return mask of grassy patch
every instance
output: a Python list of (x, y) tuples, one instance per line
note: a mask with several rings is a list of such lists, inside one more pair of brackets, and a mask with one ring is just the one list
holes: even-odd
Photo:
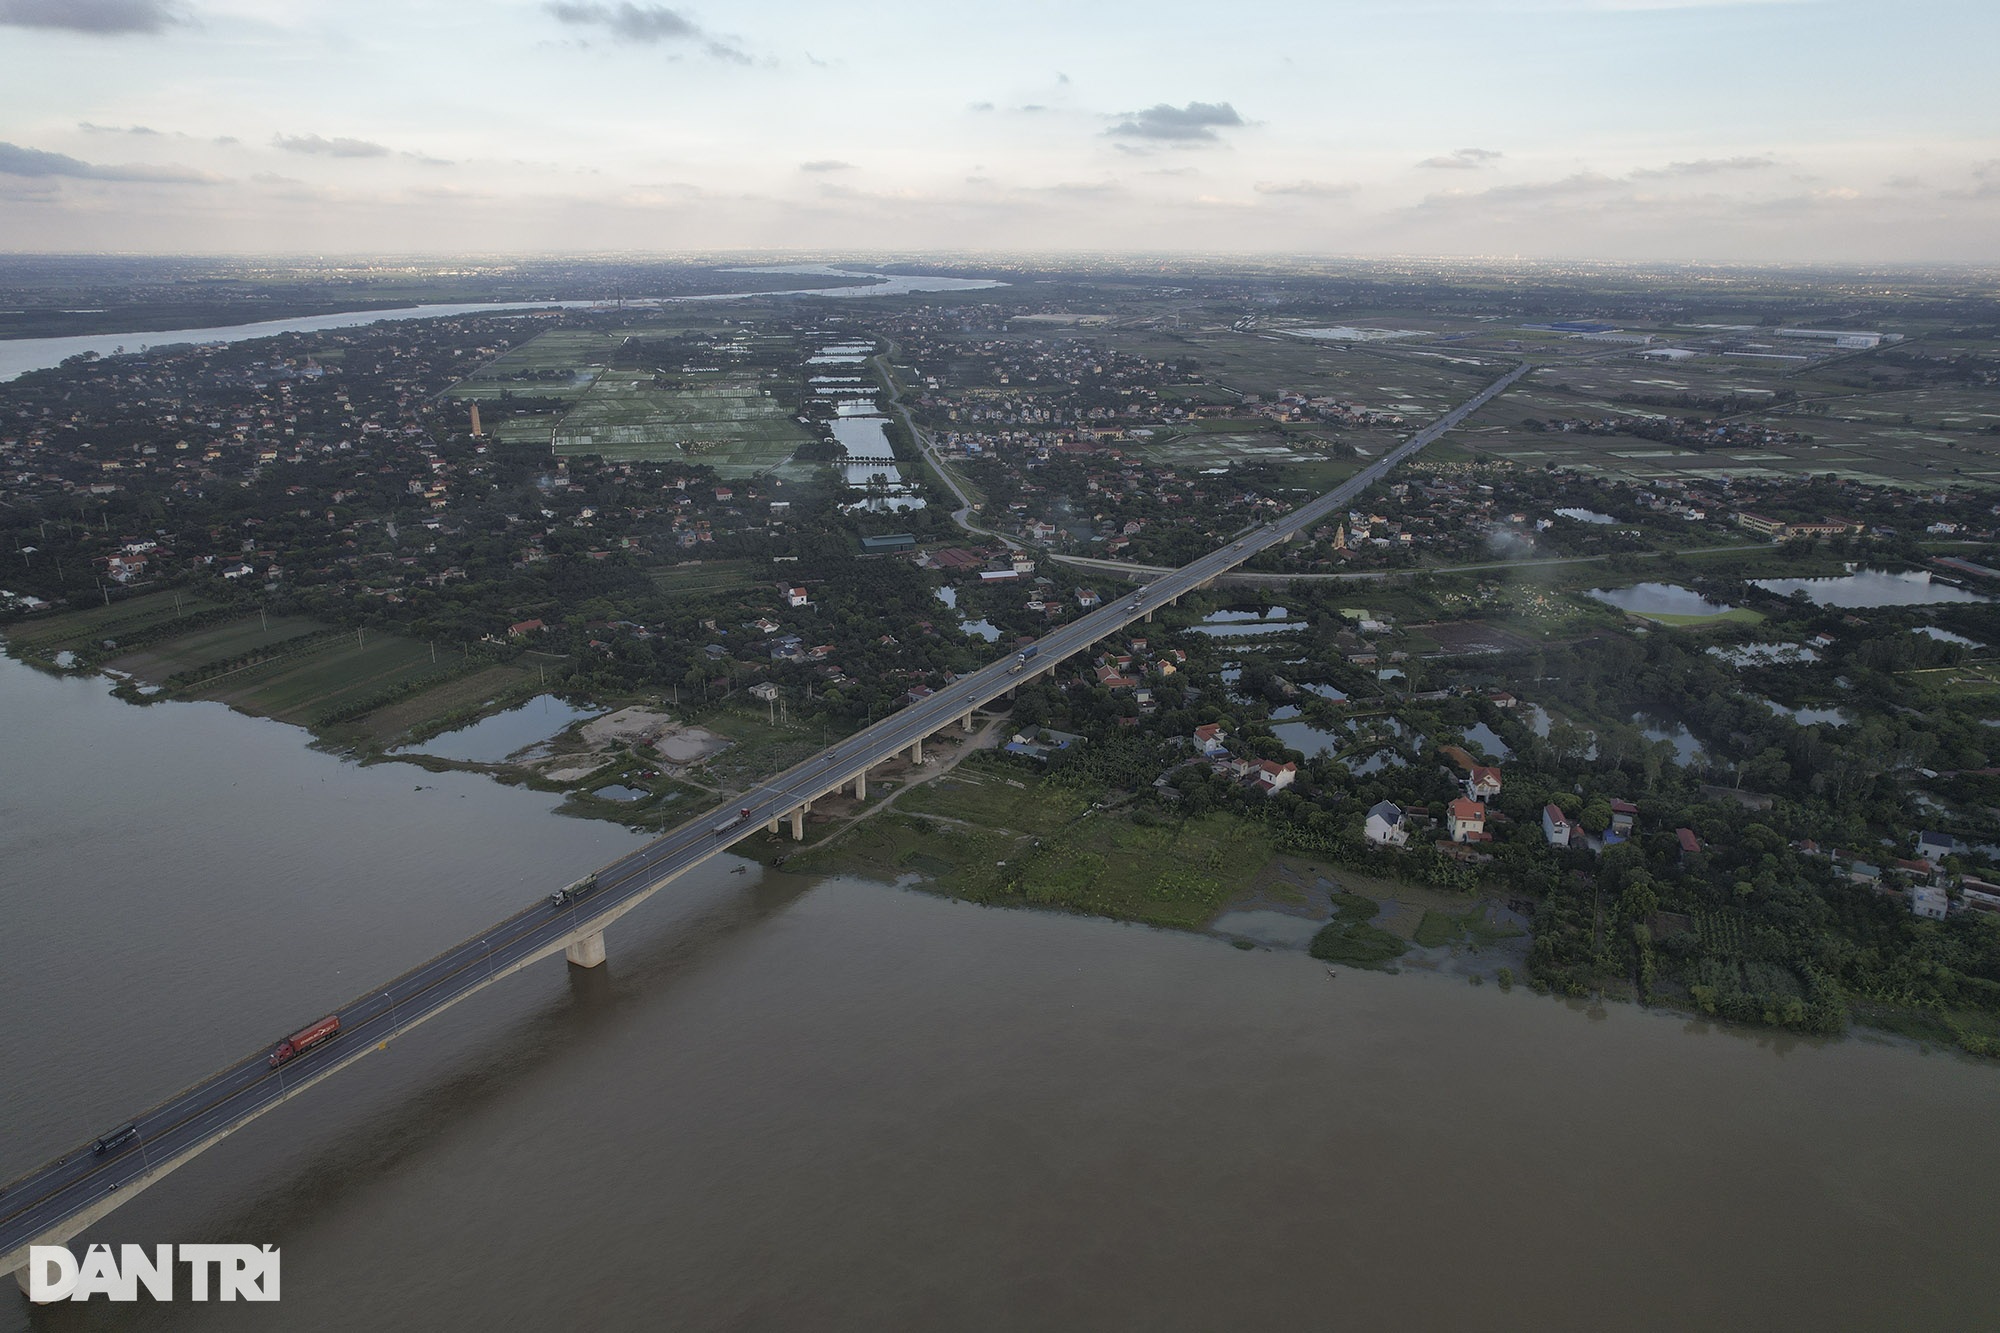
[(947, 776), (910, 791), (898, 801), (898, 808), (908, 814), (926, 814), (1034, 835), (1051, 834), (1080, 815), (1089, 805), (1079, 794), (1063, 789), (1050, 787), (1033, 775), (1019, 776), (1003, 766), (970, 759)]
[(1378, 909), (1373, 900), (1350, 893), (1337, 892), (1332, 895), (1335, 917), (1315, 935), (1309, 946), (1311, 956), (1329, 962), (1338, 962), (1360, 967), (1381, 968), (1400, 956), (1408, 946), (1402, 939), (1370, 923)]
[(1459, 922), (1441, 912), (1426, 910), (1414, 933), (1414, 942), (1421, 947), (1436, 948), (1448, 944), (1459, 932)]
[(749, 559), (730, 559), (688, 562), (651, 572), (650, 579), (661, 592), (672, 595), (690, 595), (706, 593), (735, 591), (754, 586), (759, 582), (759, 562)]
[(1273, 854), (1262, 826), (1219, 813), (1177, 824), (1137, 824), (1118, 812), (1094, 810), (1074, 794), (1031, 780), (1008, 780), (996, 770), (959, 776), (976, 767), (969, 762), (944, 779), (909, 790), (890, 813), (860, 822), (832, 845), (794, 858), (797, 868), (819, 872), (850, 871), (892, 879), (915, 874), (936, 891), (984, 903), (1043, 906), (1184, 929), (1197, 929), (1258, 876)]

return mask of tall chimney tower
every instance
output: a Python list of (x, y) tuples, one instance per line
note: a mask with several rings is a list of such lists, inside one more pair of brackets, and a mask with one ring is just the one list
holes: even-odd
[(470, 432), (476, 438), (482, 434), (480, 415), (478, 404), (475, 402), (470, 405)]

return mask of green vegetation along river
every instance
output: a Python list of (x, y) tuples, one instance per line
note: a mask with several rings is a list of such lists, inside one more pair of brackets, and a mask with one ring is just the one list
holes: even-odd
[[(616, 926), (606, 969), (577, 974), (552, 961), (484, 994), (211, 1151), (86, 1235), (89, 1241), (260, 1241), (284, 1248), (281, 1306), (95, 1307), (84, 1322), (99, 1329), (563, 1328), (632, 1329), (1394, 1326), (1401, 1328), (1986, 1328), (1996, 1326), (1994, 1068), (1898, 1043), (1745, 1034), (1619, 1005), (1600, 1008), (1448, 980), (1326, 969), (1305, 955), (1067, 915), (986, 908), (843, 878), (814, 880), (717, 864)], [(97, 678), (58, 678), (0, 659), (0, 1069), (0, 1176), (10, 1177), (630, 844), (617, 826), (553, 815), (554, 798), (463, 774), (357, 766), (309, 748), (303, 732), (206, 703), (127, 707)], [(24, 1304), (0, 1303), (0, 1331), (34, 1328)], [(107, 1042), (143, 1015), (147, 1041)]]

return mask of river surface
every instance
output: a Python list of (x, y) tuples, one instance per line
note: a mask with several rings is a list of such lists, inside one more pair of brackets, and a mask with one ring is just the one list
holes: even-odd
[[(552, 300), (497, 303), (426, 304), (399, 308), (325, 314), (218, 327), (0, 340), (0, 382), (34, 370), (52, 367), (73, 356), (92, 351), (102, 356), (181, 344), (231, 343), (295, 332), (313, 332), (390, 321), (526, 310), (589, 308), (609, 305), (601, 301)], [(886, 296), (985, 289), (1005, 285), (993, 280), (920, 275), (886, 275), (814, 265), (743, 268), (726, 271), (873, 278), (878, 282), (833, 288), (805, 286), (781, 291), (706, 294), (668, 299), (656, 304), (807, 295), (827, 297)], [(626, 308), (656, 303), (627, 300)]]
[[(0, 1290), (0, 1329), (494, 1329), (1995, 1328), (2000, 1068), (1863, 1039), (1819, 1044), (1426, 977), (1327, 971), (1295, 950), (1241, 952), (1217, 940), (1070, 917), (977, 908), (861, 881), (730, 873), (727, 857), (612, 927), (608, 966), (585, 974), (552, 959), (481, 994), (206, 1153), (86, 1235), (111, 1242), (253, 1241), (283, 1248), (283, 1303), (29, 1309)], [(555, 817), (549, 796), (396, 763), (361, 768), (308, 749), (301, 732), (203, 704), (121, 705), (99, 680), (52, 678), (0, 659), (0, 1179), (9, 1178), (635, 844), (621, 827)]]

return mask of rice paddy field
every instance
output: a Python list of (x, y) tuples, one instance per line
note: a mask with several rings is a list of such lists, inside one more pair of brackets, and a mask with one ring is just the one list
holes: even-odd
[[(1831, 474), (1872, 484), (1924, 490), (1955, 483), (2000, 483), (2000, 408), (2000, 391), (1973, 386), (1872, 391), (1841, 382), (1823, 370), (1785, 376), (1704, 357), (1665, 366), (1627, 356), (1594, 363), (1546, 367), (1475, 415), (1452, 438), (1457, 450), (1471, 457), (1503, 457), (1528, 465), (1556, 465), (1627, 480), (1752, 478)], [(1714, 409), (1622, 401), (1628, 397), (1673, 398), (1683, 394), (1702, 399), (1729, 397), (1749, 407), (1725, 419), (1809, 438), (1699, 451), (1625, 434), (1538, 432), (1523, 427), (1523, 420), (1618, 419), (1714, 414)], [(1756, 410), (1757, 398), (1774, 398), (1781, 389), (1798, 394), (1797, 402)]]
[(504, 393), (533, 397), (572, 397), (584, 391), (608, 363), (627, 335), (622, 331), (614, 332), (579, 329), (556, 329), (544, 333), (490, 361), (450, 389), (447, 396), (460, 401), (494, 401)]
[(589, 454), (616, 459), (677, 460), (702, 463), (727, 480), (762, 475), (787, 462), (809, 435), (752, 377), (724, 375), (697, 378), (690, 387), (672, 387), (649, 371), (605, 370), (554, 430), (555, 454)]
[(1379, 345), (1323, 344), (1274, 333), (1202, 330), (1169, 337), (1154, 333), (1118, 332), (1104, 340), (1121, 352), (1163, 360), (1191, 358), (1199, 362), (1203, 380), (1235, 391), (1269, 397), (1285, 390), (1335, 397), (1368, 408), (1426, 420), (1452, 408), (1509, 367), (1505, 361), (1403, 344)]

